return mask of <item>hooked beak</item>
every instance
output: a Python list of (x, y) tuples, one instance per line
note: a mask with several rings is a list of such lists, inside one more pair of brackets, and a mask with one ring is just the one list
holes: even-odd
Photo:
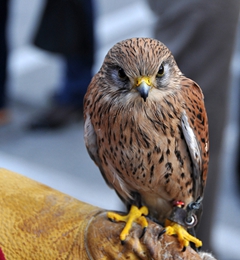
[(138, 92), (139, 92), (141, 97), (143, 98), (143, 99), (145, 103), (148, 96), (151, 86), (151, 83), (149, 77), (142, 77), (138, 79), (137, 78), (136, 88)]

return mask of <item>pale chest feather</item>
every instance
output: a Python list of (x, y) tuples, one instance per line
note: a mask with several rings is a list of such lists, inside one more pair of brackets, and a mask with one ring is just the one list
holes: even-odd
[[(187, 202), (192, 198), (191, 165), (187, 147), (180, 126), (180, 115), (177, 116), (163, 107), (161, 110), (145, 109), (135, 109), (137, 108), (117, 110), (113, 114), (113, 109), (108, 113), (103, 113), (97, 124), (99, 128), (95, 129), (97, 136), (98, 151), (106, 177), (112, 184), (115, 189), (116, 174), (123, 180), (126, 186), (129, 191), (136, 191), (145, 196), (147, 201), (146, 194), (153, 194), (156, 198), (160, 198), (159, 202), (161, 205), (161, 198), (169, 202), (176, 199), (180, 199)], [(152, 201), (153, 204), (158, 204), (158, 201)], [(148, 201), (148, 207), (150, 202)]]

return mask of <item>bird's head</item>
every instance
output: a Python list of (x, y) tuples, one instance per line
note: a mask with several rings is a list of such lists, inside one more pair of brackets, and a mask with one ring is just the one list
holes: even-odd
[(101, 75), (102, 85), (109, 94), (116, 95), (116, 93), (120, 99), (119, 94), (124, 98), (128, 100), (132, 100), (132, 98), (145, 101), (145, 102), (149, 99), (159, 98), (159, 95), (163, 96), (165, 94), (173, 93), (179, 89), (181, 77), (182, 74), (177, 65), (169, 49), (159, 41), (148, 38), (132, 38), (118, 43), (112, 47), (106, 56), (102, 67), (100, 71)]

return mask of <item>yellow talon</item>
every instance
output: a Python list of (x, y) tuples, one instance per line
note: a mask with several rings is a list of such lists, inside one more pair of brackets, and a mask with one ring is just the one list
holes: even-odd
[(166, 228), (165, 227), (166, 233), (166, 234), (171, 235), (177, 235), (178, 239), (178, 240), (183, 248), (188, 246), (189, 244), (189, 242), (193, 242), (197, 248), (202, 246), (202, 241), (191, 235), (187, 232), (185, 228), (175, 222), (173, 222), (167, 219), (165, 224)]
[(145, 217), (144, 216), (148, 215), (148, 211), (147, 207), (144, 206), (140, 208), (140, 209), (133, 205), (132, 205), (130, 210), (128, 214), (124, 216), (118, 214), (113, 212), (108, 212), (107, 214), (108, 218), (114, 221), (118, 222), (123, 221), (121, 222), (126, 222), (126, 224), (120, 235), (121, 242), (122, 241), (124, 241), (129, 233), (132, 226), (132, 223), (135, 222), (139, 224), (142, 228), (146, 228), (148, 225), (148, 223)]

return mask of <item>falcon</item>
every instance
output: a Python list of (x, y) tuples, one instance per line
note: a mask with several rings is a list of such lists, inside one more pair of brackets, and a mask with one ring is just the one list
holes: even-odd
[(119, 236), (123, 242), (129, 233), (133, 222), (140, 224), (144, 228), (148, 227), (147, 216), (159, 223), (164, 223), (165, 228), (160, 234), (177, 235), (180, 245), (185, 249), (191, 241), (199, 248), (203, 243), (187, 231), (194, 229), (200, 217), (204, 188), (206, 184), (209, 156), (208, 123), (203, 94), (199, 86), (192, 80), (184, 76), (178, 67), (171, 52), (164, 44), (157, 40), (149, 38), (132, 38), (117, 43), (108, 52), (100, 69), (92, 79), (84, 99), (84, 137), (86, 146), (90, 156), (99, 168), (107, 184), (114, 189), (129, 210), (128, 215), (124, 216), (112, 212), (108, 212), (108, 218), (115, 221), (123, 221), (127, 223)]

